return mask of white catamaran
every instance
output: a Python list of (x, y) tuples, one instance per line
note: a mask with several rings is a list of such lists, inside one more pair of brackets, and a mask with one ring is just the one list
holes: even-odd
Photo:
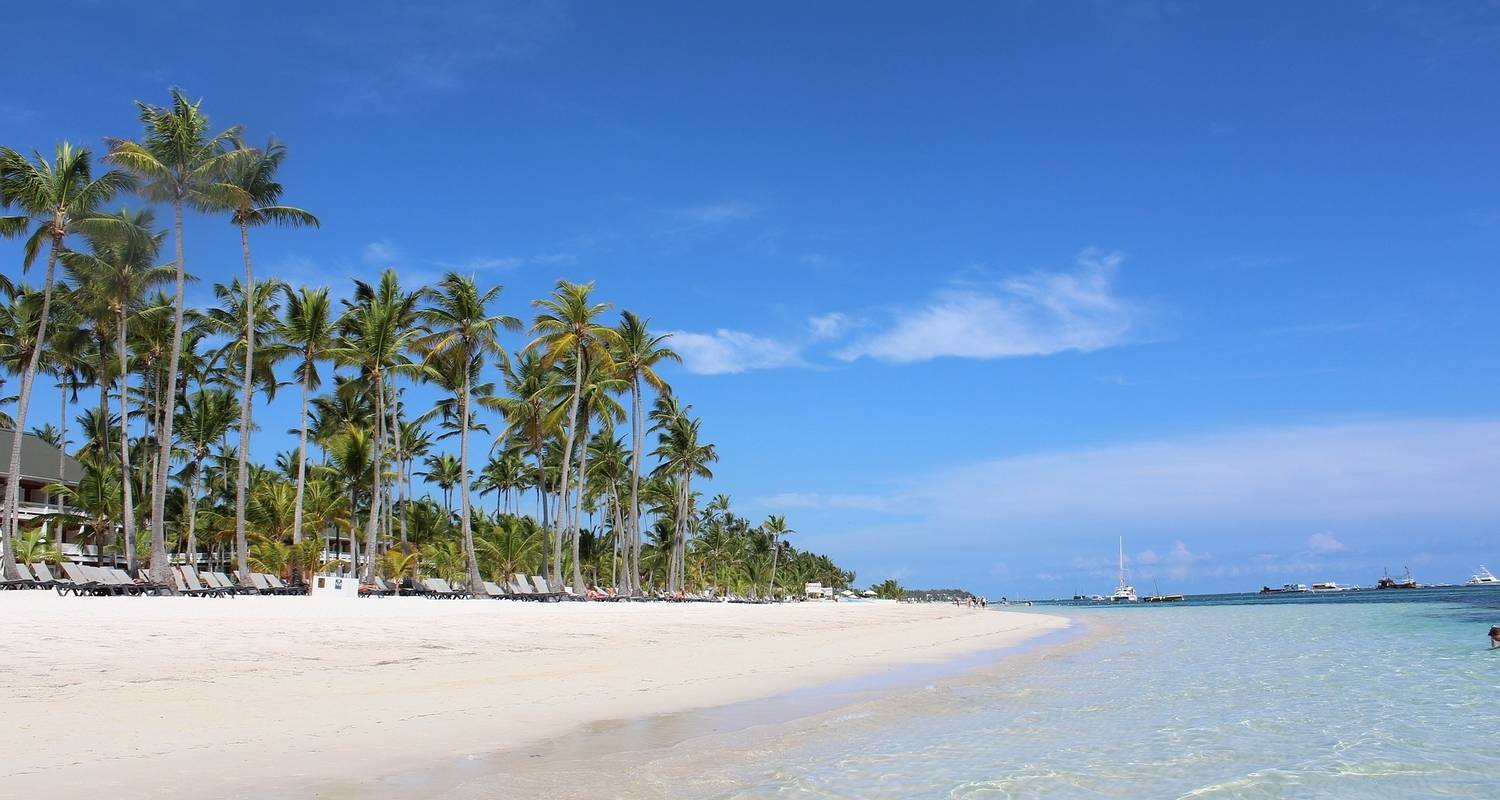
[(1109, 598), (1111, 602), (1134, 602), (1138, 601), (1136, 590), (1127, 581), (1123, 551), (1123, 537), (1121, 537), (1119, 548), (1119, 562), (1118, 585), (1115, 591)]

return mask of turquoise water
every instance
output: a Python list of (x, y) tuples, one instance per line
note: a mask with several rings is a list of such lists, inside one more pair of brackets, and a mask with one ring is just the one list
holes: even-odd
[(858, 707), (720, 762), (718, 770), (678, 784), (672, 797), (747, 800), (762, 798), (1500, 798), (1500, 650), (1488, 652), (1487, 627), (1500, 623), (1500, 588), (1269, 598), (1233, 597), (1166, 606), (1034, 608), (1067, 614), (1087, 623), (1094, 634), (1050, 654), (1026, 657), (1011, 668), (929, 686)]

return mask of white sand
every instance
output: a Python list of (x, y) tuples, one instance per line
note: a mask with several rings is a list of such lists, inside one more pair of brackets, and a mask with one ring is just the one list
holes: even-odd
[(1011, 646), (1067, 625), (1059, 617), (885, 603), (760, 606), (708, 604), (548, 604), (403, 598), (322, 600), (296, 597), (182, 598), (62, 598), (51, 592), (12, 591), (0, 595), (0, 797), (90, 797), (106, 787), (110, 798), (293, 796), (291, 789), (423, 768), (470, 753), (489, 753), (606, 721), (727, 704), (886, 668)]

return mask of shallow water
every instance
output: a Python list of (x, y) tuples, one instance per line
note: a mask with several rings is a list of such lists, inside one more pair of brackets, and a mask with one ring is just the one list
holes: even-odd
[(678, 773), (665, 787), (672, 798), (1074, 798), (1355, 798), (1500, 797), (1500, 650), (1487, 650), (1486, 629), (1500, 622), (1500, 591), (1495, 588), (1272, 598), (1228, 597), (1187, 604), (1067, 609), (1100, 631), (1086, 642), (1028, 662), (1022, 668), (937, 684), (824, 717), (815, 728), (776, 736), (718, 758), (693, 757), (699, 769)]

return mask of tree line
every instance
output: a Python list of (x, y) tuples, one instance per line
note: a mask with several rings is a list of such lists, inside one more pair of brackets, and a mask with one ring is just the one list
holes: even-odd
[[(297, 286), (254, 274), (251, 233), (264, 226), (319, 227), (314, 213), (285, 203), (277, 173), (288, 152), (277, 140), (250, 147), (240, 126), (215, 131), (199, 102), (174, 89), (166, 107), (139, 102), (140, 137), (105, 140), (103, 155), (62, 142), (49, 157), (0, 146), (0, 236), (21, 239), (23, 275), (42, 265), (41, 287), (0, 275), (0, 406), (0, 426), (24, 431), (39, 386), (58, 391), (62, 425), (32, 431), (66, 448), (69, 409), (78, 405), (80, 483), (48, 487), (55, 504), (42, 519), (80, 529), (103, 552), (169, 586), (171, 563), (208, 560), (300, 578), (315, 570), (342, 570), (368, 581), (426, 571), (482, 590), (482, 581), (527, 571), (585, 592), (586, 583), (615, 586), (622, 594), (703, 589), (763, 595), (814, 580), (844, 588), (854, 577), (826, 557), (793, 548), (783, 515), (755, 524), (733, 513), (727, 495), (704, 501), (702, 488), (719, 456), (697, 417), (657, 370), (679, 357), (646, 318), (596, 299), (593, 284), (560, 280), (550, 296), (532, 301), (529, 319), (495, 312), (502, 289), (452, 271), (431, 286), (405, 287), (394, 269), (335, 298), (328, 287)], [(224, 218), (238, 234), (244, 275), (213, 287), (214, 307), (187, 308), (184, 215)], [(258, 397), (268, 400), (287, 388), (300, 394), (297, 446), (266, 465), (248, 458)], [(55, 556), (55, 545), (20, 524), (19, 481), (6, 482), (3, 510), (4, 575), (14, 579), (21, 561)], [(440, 399), (428, 409), (411, 406), (409, 389), (421, 383), (437, 389)], [(22, 436), (13, 436), (6, 475), (19, 472)], [(524, 333), (526, 343), (513, 353), (501, 341), (504, 332)]]

